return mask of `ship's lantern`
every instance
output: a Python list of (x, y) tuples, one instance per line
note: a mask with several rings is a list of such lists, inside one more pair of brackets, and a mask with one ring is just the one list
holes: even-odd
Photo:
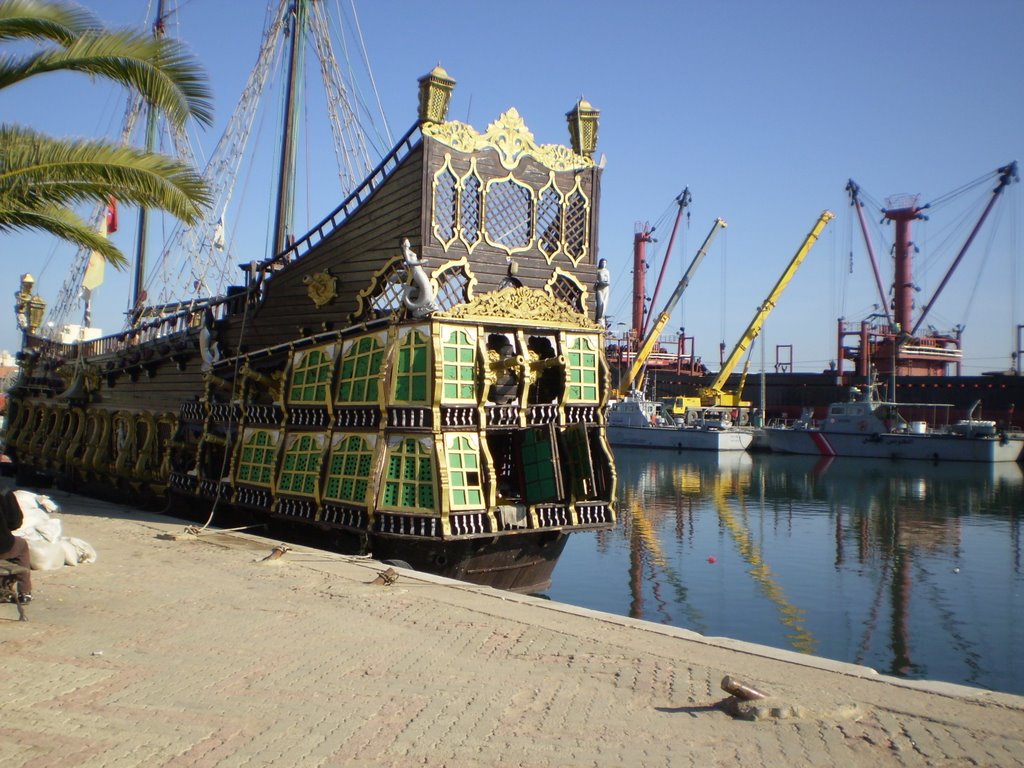
[(419, 119), (421, 123), (444, 123), (455, 82), (439, 64), (430, 72), (419, 79)]
[(591, 157), (595, 151), (597, 143), (598, 125), (600, 111), (592, 106), (589, 102), (581, 98), (570, 112), (566, 114), (573, 149), (577, 154), (581, 154), (587, 157)]
[(41, 325), (45, 311), (46, 301), (36, 294), (28, 301), (28, 322), (27, 331), (31, 334), (36, 332)]

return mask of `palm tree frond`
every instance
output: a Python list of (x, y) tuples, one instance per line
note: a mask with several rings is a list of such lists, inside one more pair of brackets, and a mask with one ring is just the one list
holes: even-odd
[(43, 73), (69, 70), (98, 75), (137, 91), (180, 128), (190, 116), (207, 125), (212, 123), (212, 94), (207, 84), (203, 71), (180, 42), (169, 38), (157, 38), (129, 31), (86, 32), (63, 48), (48, 49), (23, 57), (6, 56), (0, 59), (0, 89)]
[(4, 0), (0, 5), (0, 40), (23, 39), (48, 40), (64, 46), (68, 45), (84, 32), (99, 27), (97, 20), (88, 10), (77, 6), (60, 3), (44, 2), (40, 0)]
[(131, 147), (90, 140), (56, 140), (28, 129), (14, 126), (0, 126), (0, 218), (2, 222), (8, 209), (17, 207), (11, 201), (29, 205), (41, 204), (68, 205), (84, 201), (103, 202), (110, 194), (126, 203), (165, 210), (188, 224), (195, 223), (212, 200), (207, 185), (191, 167), (172, 158)]
[(111, 241), (91, 227), (74, 212), (60, 206), (43, 206), (37, 209), (23, 209), (15, 211), (5, 211), (4, 217), (0, 221), (0, 232), (19, 230), (44, 231), (70, 243), (99, 252), (105, 260), (119, 270), (123, 269), (129, 264), (124, 255)]

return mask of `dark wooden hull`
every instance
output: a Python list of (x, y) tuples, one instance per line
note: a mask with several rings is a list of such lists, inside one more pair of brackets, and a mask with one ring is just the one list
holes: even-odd
[(481, 136), (462, 124), (419, 124), (405, 136), (370, 178), (317, 227), (282, 254), (245, 271), (245, 282), (221, 298), (141, 313), (138, 325), (114, 337), (63, 345), (30, 336), (20, 356), (21, 378), (12, 392), (7, 447), (23, 478), (47, 478), (72, 490), (158, 508), (173, 498), (198, 511), (216, 508), (305, 528), (325, 542), (351, 538), (377, 558), (404, 560), (416, 568), (511, 590), (544, 589), (569, 532), (613, 526), (615, 475), (603, 417), (610, 384), (591, 286), (597, 278), (596, 226), (600, 171), (590, 159), (568, 150), (536, 145), (513, 110)]

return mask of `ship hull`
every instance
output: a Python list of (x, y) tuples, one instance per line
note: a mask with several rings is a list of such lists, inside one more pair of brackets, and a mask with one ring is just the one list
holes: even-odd
[(273, 258), (246, 266), (243, 284), (222, 296), (139, 310), (136, 325), (114, 336), (64, 345), (29, 333), (19, 357), (20, 377), (11, 394), (6, 446), (23, 479), (47, 478), (63, 487), (128, 503), (187, 510), (192, 517), (287, 523), (313, 543), (407, 563), (413, 568), (506, 589), (534, 592), (546, 588), (566, 538), (571, 532), (606, 530), (615, 525), (615, 473), (604, 424), (608, 377), (596, 299), (586, 288), (597, 280), (597, 215), (600, 170), (590, 156), (570, 148), (538, 144), (512, 109), (480, 135), (467, 125), (422, 116), (372, 174), (316, 228)]
[(617, 426), (609, 425), (607, 429), (608, 439), (612, 446), (673, 450), (724, 451), (745, 451), (750, 445), (754, 436), (752, 432), (738, 429), (728, 429), (720, 430), (691, 427), (656, 426)]
[(984, 463), (1013, 462), (1019, 460), (1024, 442), (1018, 437), (972, 437), (959, 435), (898, 433), (854, 434), (827, 432), (815, 429), (805, 429), (769, 427), (765, 431), (768, 447), (772, 452), (833, 457), (872, 458), (894, 460), (917, 460), (937, 462), (973, 462)]

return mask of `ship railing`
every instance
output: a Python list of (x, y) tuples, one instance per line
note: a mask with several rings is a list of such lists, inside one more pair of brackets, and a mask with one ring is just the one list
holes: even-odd
[(289, 263), (302, 257), (316, 245), (331, 234), (353, 213), (390, 177), (421, 139), (420, 127), (417, 123), (407, 132), (361, 184), (333, 211), (303, 237), (297, 240), (279, 254), (258, 264), (256, 268), (265, 273), (274, 271)]
[(915, 345), (910, 345), (904, 344), (899, 347), (901, 356), (933, 357), (947, 359), (951, 358), (962, 359), (962, 350), (931, 346)]
[(102, 356), (117, 353), (147, 343), (179, 335), (198, 328), (202, 325), (205, 312), (209, 310), (215, 320), (223, 319), (229, 312), (229, 304), (235, 296), (196, 300), (186, 304), (174, 305), (174, 311), (154, 318), (117, 333), (81, 342), (64, 342), (37, 337), (29, 337), (24, 345), (26, 349), (38, 349), (42, 355), (69, 359), (81, 356)]

